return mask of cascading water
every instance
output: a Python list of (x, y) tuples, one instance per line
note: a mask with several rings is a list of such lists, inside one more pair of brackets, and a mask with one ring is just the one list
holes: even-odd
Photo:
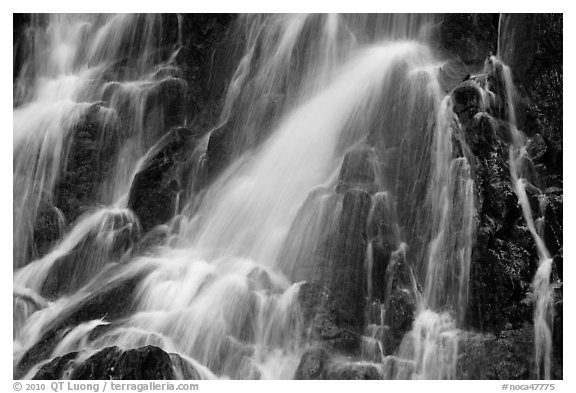
[[(170, 353), (176, 378), (289, 379), (300, 373), (301, 360), (319, 342), (316, 323), (322, 322), (320, 336), (325, 342), (343, 340), (344, 344), (325, 344), (335, 354), (331, 372), (344, 372), (350, 367), (374, 366), (380, 378), (456, 379), (458, 343), (468, 301), (470, 267), (475, 231), (474, 183), (470, 159), (448, 88), (442, 85), (439, 62), (429, 42), (435, 15), (241, 15), (232, 31), (243, 49), (221, 101), (221, 111), (209, 120), (210, 126), (197, 132), (205, 120), (189, 108), (196, 81), (186, 76), (186, 26), (181, 17), (123, 15), (107, 16), (46, 16), (33, 19), (26, 38), (24, 62), (15, 83), (14, 142), (14, 352), (15, 377), (32, 377), (54, 358), (78, 351), (74, 364), (80, 364), (107, 347), (129, 350), (151, 345)], [(542, 262), (534, 282), (537, 365), (548, 371), (550, 327), (547, 321), (551, 292), (546, 280), (550, 273), (545, 248), (532, 221), (520, 169), (520, 138), (511, 149), (511, 174), (531, 232), (542, 245)], [(303, 298), (312, 285), (320, 285), (327, 294), (318, 296), (322, 310), (310, 319)], [(59, 240), (49, 239), (42, 249), (39, 224), (56, 226)], [(414, 312), (408, 323), (397, 323), (398, 309)], [(167, 213), (163, 222), (149, 217), (155, 209)], [(342, 306), (342, 299), (354, 295), (358, 304)], [(152, 184), (170, 196), (160, 198), (156, 189), (138, 189)], [(154, 197), (144, 209), (137, 206), (146, 197)], [(358, 352), (348, 350), (359, 335)]]
[(536, 369), (535, 374), (536, 378), (551, 379), (552, 354), (552, 334), (554, 315), (553, 300), (554, 296), (551, 281), (552, 265), (553, 261), (542, 237), (542, 233), (537, 228), (527, 192), (527, 187), (538, 190), (530, 184), (528, 167), (529, 163), (526, 159), (526, 150), (527, 138), (517, 126), (516, 111), (516, 94), (511, 69), (495, 57), (490, 57), (489, 66), (496, 68), (495, 72), (500, 73), (505, 91), (506, 105), (506, 113), (512, 139), (509, 152), (510, 178), (527, 227), (535, 243), (538, 255), (538, 267), (533, 279), (532, 286), (531, 300), (534, 304), (534, 352)]

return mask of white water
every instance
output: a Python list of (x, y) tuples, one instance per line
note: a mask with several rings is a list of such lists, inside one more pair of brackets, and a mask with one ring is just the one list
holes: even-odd
[(536, 227), (526, 189), (530, 184), (526, 177), (525, 162), (527, 137), (517, 127), (516, 112), (515, 87), (513, 83), (512, 72), (510, 68), (495, 57), (490, 58), (493, 67), (502, 67), (502, 81), (506, 90), (506, 105), (508, 120), (512, 141), (510, 148), (510, 175), (513, 189), (518, 199), (526, 225), (535, 243), (538, 254), (538, 267), (532, 283), (531, 300), (534, 304), (534, 348), (536, 371), (535, 369), (535, 378), (551, 379), (552, 333), (554, 317), (553, 300), (553, 290), (550, 280), (552, 268), (552, 259), (543, 240)]
[[(205, 378), (291, 379), (307, 346), (306, 330), (298, 298), (303, 281), (322, 278), (311, 256), (323, 235), (335, 229), (343, 207), (337, 189), (338, 174), (346, 151), (371, 143), (370, 164), (375, 173), (368, 223), (374, 220), (376, 205), (386, 206), (391, 234), (366, 230), (370, 240), (386, 237), (392, 248), (389, 272), (398, 263), (410, 267), (410, 281), (404, 289), (417, 301), (416, 319), (393, 358), (395, 371), (390, 368), (391, 357), (384, 357), (383, 335), (389, 302), (375, 303), (381, 315), (365, 329), (361, 359), (347, 360), (340, 364), (375, 362), (380, 373), (394, 378), (455, 379), (459, 332), (466, 308), (474, 225), (473, 183), (467, 158), (455, 156), (454, 137), (459, 131), (450, 100), (439, 84), (437, 69), (440, 64), (425, 41), (431, 17), (387, 16), (377, 17), (305, 14), (301, 15), (242, 16), (237, 33), (242, 34), (246, 44), (226, 93), (217, 125), (233, 127), (235, 147), (230, 165), (201, 193), (181, 202), (185, 213), (168, 224), (172, 237), (144, 255), (131, 255), (131, 246), (119, 257), (113, 244), (126, 226), (134, 237), (140, 236), (136, 218), (127, 208), (128, 191), (138, 169), (157, 151), (154, 145), (165, 122), (161, 114), (148, 114), (145, 101), (163, 81), (174, 81), (179, 72), (172, 60), (179, 48), (158, 59), (162, 18), (147, 15), (137, 29), (138, 17), (127, 15), (99, 17), (51, 17), (45, 33), (39, 25), (28, 71), (35, 83), (17, 85), (23, 104), (14, 109), (15, 284), (40, 302), (22, 304), (14, 340), (15, 365), (56, 320), (113, 281), (151, 270), (136, 287), (134, 310), (91, 341), (87, 334), (109, 321), (96, 319), (74, 326), (52, 351), (51, 358), (81, 349), (83, 359), (108, 345), (128, 349), (152, 344), (179, 355)], [(46, 254), (30, 261), (31, 230), (42, 203), (55, 203), (53, 193), (61, 175), (69, 134), (88, 109), (99, 104), (103, 134), (118, 133), (121, 142), (113, 168), (99, 189), (92, 209), (71, 222), (65, 237)], [(60, 259), (78, 251), (87, 242), (86, 263), (73, 268), (67, 279), (80, 285), (50, 300), (39, 296), (50, 272)], [(536, 317), (538, 354), (548, 349), (549, 330), (543, 329), (549, 299), (539, 296)], [(112, 71), (126, 49), (144, 44), (128, 73)], [(373, 242), (367, 241), (366, 260), (369, 299), (373, 294)], [(403, 228), (400, 223), (416, 221), (421, 214), (428, 218), (421, 229)], [(427, 178), (425, 197), (419, 199), (412, 184)], [(192, 154), (202, 156), (210, 140), (208, 133)], [(550, 293), (545, 280), (534, 281), (535, 293)], [(385, 296), (389, 300), (392, 290), (392, 277), (387, 278)], [(290, 233), (299, 214), (302, 223), (296, 235)], [(397, 201), (401, 198), (409, 199), (413, 212)], [(546, 265), (542, 264), (536, 277), (547, 277)], [(314, 208), (299, 211), (309, 198)], [(419, 239), (420, 244), (405, 244), (406, 238)], [(549, 354), (542, 353), (543, 363), (549, 362)], [(517, 188), (524, 189), (518, 177)]]

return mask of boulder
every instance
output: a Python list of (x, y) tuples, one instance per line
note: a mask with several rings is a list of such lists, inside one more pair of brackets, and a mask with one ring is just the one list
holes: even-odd
[(171, 361), (170, 356), (160, 348), (152, 346), (147, 346), (141, 348), (124, 351), (117, 359), (113, 366), (113, 379), (126, 380), (170, 380), (174, 379), (174, 373)]
[[(84, 380), (169, 380), (175, 379), (171, 356), (158, 347), (148, 345), (137, 349), (122, 350), (117, 347), (106, 347), (79, 364), (75, 364), (74, 360), (78, 353), (74, 352), (54, 359), (39, 370), (32, 379), (61, 379)], [(189, 377), (194, 375), (185, 374)]]

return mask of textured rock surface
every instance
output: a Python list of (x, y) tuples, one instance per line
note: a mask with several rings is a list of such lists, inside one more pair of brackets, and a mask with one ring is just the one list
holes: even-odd
[(171, 130), (152, 150), (148, 159), (143, 165), (142, 169), (136, 174), (130, 190), (128, 205), (139, 218), (143, 231), (146, 232), (158, 225), (165, 223), (173, 217), (182, 206), (178, 206), (179, 197), (190, 188), (188, 177), (191, 167), (191, 161), (194, 157), (192, 153), (199, 137), (191, 130), (184, 128), (177, 128)]
[[(497, 335), (475, 335), (469, 332), (463, 336), (459, 345), (458, 366), (458, 379), (498, 379), (502, 380), (535, 379), (534, 371), (534, 332), (532, 326), (526, 324), (516, 329), (510, 329), (511, 324)], [(555, 361), (552, 367), (553, 379), (562, 379), (562, 364)]]
[[(182, 360), (177, 354), (168, 354), (156, 346), (148, 346), (123, 351), (117, 347), (104, 348), (78, 364), (73, 363), (79, 353), (74, 352), (54, 359), (40, 369), (32, 379), (60, 379), (85, 380), (171, 380), (175, 378), (173, 359), (180, 368)], [(199, 375), (195, 370), (190, 369), (188, 373), (184, 375), (188, 379), (198, 379)]]
[(303, 354), (295, 374), (295, 379), (302, 380), (307, 380), (326, 379), (326, 369), (329, 357), (328, 353), (322, 348), (315, 348), (307, 351)]

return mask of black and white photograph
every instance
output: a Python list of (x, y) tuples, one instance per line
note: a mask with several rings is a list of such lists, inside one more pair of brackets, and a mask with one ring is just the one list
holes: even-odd
[[(385, 1), (374, 13), (349, 13), (13, 13), (12, 233), (6, 232), (6, 254), (12, 237), (13, 302), (12, 377), (5, 390), (79, 391), (134, 390), (134, 386), (113, 381), (156, 381), (156, 388), (171, 380), (193, 380), (195, 384), (175, 385), (175, 390), (203, 390), (202, 380), (381, 380), (378, 390), (387, 389), (386, 380), (505, 380), (484, 391), (522, 390), (522, 380), (534, 382), (539, 390), (554, 390), (563, 379), (563, 13), (455, 13), (387, 13)], [(112, 385), (87, 384), (86, 380), (112, 380)], [(303, 389), (317, 392), (324, 385), (304, 385)], [(61, 385), (57, 380), (84, 380)]]

